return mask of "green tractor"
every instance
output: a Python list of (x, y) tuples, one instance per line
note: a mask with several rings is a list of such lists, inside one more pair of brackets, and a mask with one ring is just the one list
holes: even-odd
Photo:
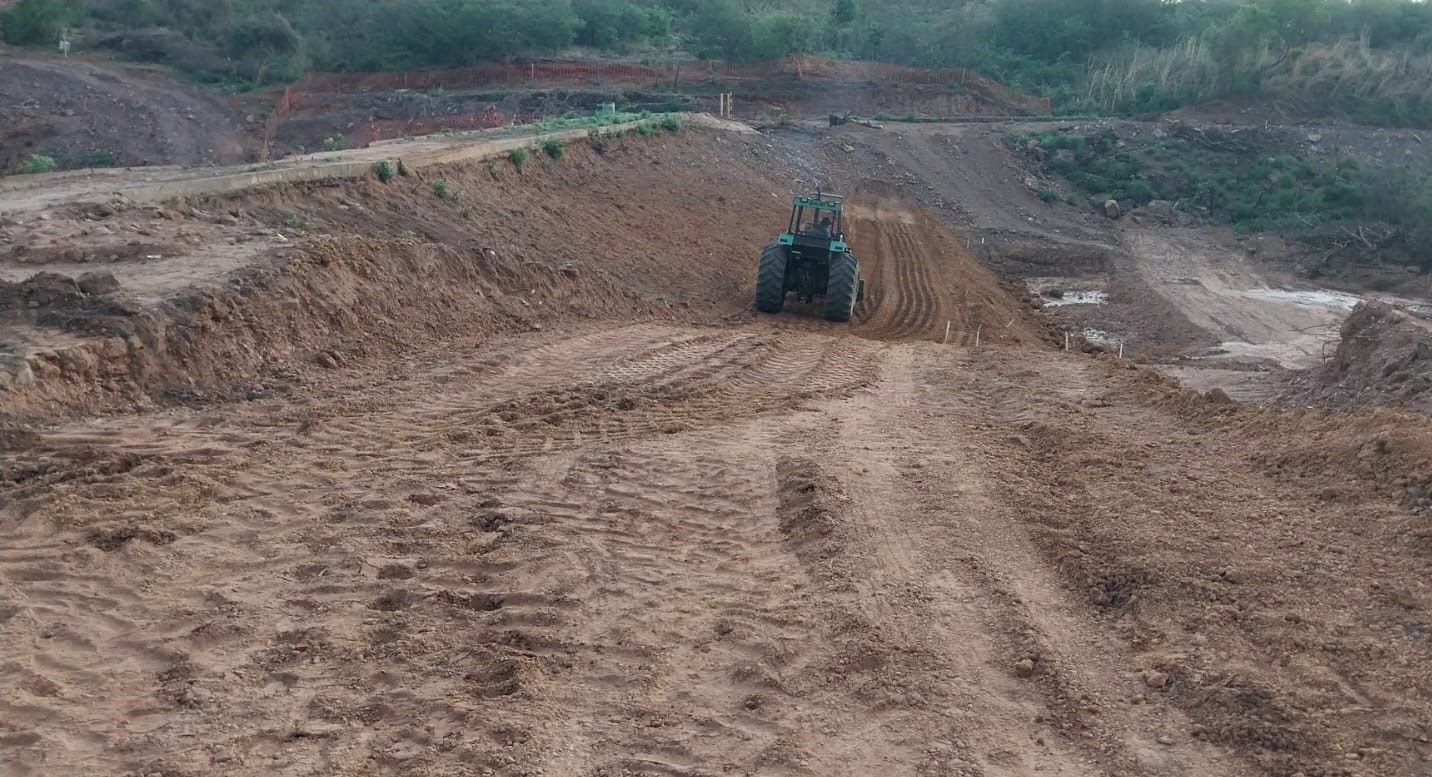
[(813, 197), (794, 197), (789, 229), (763, 250), (758, 270), (756, 288), (756, 307), (763, 313), (779, 313), (783, 308), (788, 294), (794, 293), (798, 301), (805, 303), (821, 300), (823, 316), (830, 321), (845, 322), (850, 320), (856, 303), (864, 295), (864, 280), (860, 278), (859, 262), (846, 243), (843, 230), (844, 197), (817, 192)]

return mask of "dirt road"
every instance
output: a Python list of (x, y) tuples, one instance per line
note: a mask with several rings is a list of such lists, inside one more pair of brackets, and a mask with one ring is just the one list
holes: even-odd
[[(1038, 327), (928, 214), (877, 190), (854, 207), (873, 293), (848, 329), (788, 317), (705, 326), (605, 318), (482, 341), (449, 339), (376, 369), (363, 363), (323, 374), (289, 395), (97, 419), (44, 430), (31, 448), (8, 456), (0, 535), (3, 754), (9, 774), (662, 775), (1424, 775), (1431, 760), (1426, 517), (1406, 512), (1381, 477), (1295, 448), (1310, 430), (1179, 393), (1151, 374), (1038, 346)], [(1316, 434), (1365, 442), (1380, 474), (1414, 467), (1401, 439), (1329, 423)], [(1006, 319), (1025, 344), (939, 346), (946, 320), (982, 326)]]

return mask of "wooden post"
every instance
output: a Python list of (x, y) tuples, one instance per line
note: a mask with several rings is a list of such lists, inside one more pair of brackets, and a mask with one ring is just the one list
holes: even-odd
[(947, 321), (943, 344), (948, 344), (949, 339), (951, 331), (952, 321)]

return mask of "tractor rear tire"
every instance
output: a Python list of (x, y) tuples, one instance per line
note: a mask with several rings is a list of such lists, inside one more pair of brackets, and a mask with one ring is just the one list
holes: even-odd
[(860, 289), (859, 264), (855, 256), (848, 254), (842, 254), (832, 259), (828, 274), (827, 286), (824, 298), (824, 316), (827, 320), (837, 322), (846, 322), (851, 319)]
[(786, 275), (788, 256), (786, 247), (779, 244), (773, 244), (764, 248), (758, 269), (756, 289), (756, 306), (759, 311), (771, 314), (780, 313), (784, 305), (786, 294)]

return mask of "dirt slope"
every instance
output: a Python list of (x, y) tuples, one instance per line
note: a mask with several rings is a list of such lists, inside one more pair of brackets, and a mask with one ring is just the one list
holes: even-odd
[(867, 279), (868, 297), (857, 306), (855, 333), (861, 336), (894, 340), (937, 340), (950, 343), (973, 344), (977, 334), (986, 342), (1031, 343), (1039, 341), (1044, 328), (1035, 322), (1022, 292), (1009, 290), (990, 270), (978, 262), (957, 236), (935, 214), (904, 198), (888, 184), (872, 180), (858, 187), (847, 218), (854, 252), (862, 261), (862, 273)]
[(68, 58), (0, 54), (0, 101), (7, 109), (0, 113), (0, 172), (9, 173), (25, 156), (38, 153), (53, 157), (62, 168), (96, 166), (97, 153), (105, 156), (102, 166), (232, 164), (253, 159), (262, 117), (246, 113), (228, 99), (202, 92), (161, 75), (78, 56)]
[(1422, 314), (1381, 303), (1363, 303), (1342, 323), (1339, 344), (1324, 364), (1304, 377), (1291, 393), (1298, 401), (1357, 407), (1395, 405), (1413, 408), (1425, 413), (1432, 412), (1432, 323)]
[[(0, 466), (0, 756), (15, 775), (94, 773), (185, 775), (980, 775), (1423, 777), (1432, 758), (1431, 517), (1432, 433), (1405, 414), (1259, 411), (1179, 388), (1150, 369), (1039, 347), (1040, 327), (929, 213), (875, 185), (856, 196), (852, 222), (875, 289), (853, 326), (749, 312), (751, 253), (783, 219), (786, 193), (763, 189), (796, 176), (764, 140), (688, 133), (600, 153), (574, 150), (552, 169), (473, 166), (442, 173), (467, 200), (436, 197), (431, 180), (285, 190), (225, 204), (257, 222), (294, 210), (313, 226), (295, 254), (235, 288), (168, 311), (171, 329), (135, 412), (4, 429)], [(972, 348), (969, 328), (1008, 332)], [(194, 385), (181, 403), (153, 390)], [(946, 346), (941, 318), (963, 326)]]
[[(782, 219), (775, 188), (782, 185), (738, 135), (726, 141), (739, 147), (728, 166), (701, 149), (706, 145), (694, 134), (609, 144), (602, 153), (574, 144), (559, 163), (534, 158), (520, 170), (505, 159), (398, 178), (284, 188), (231, 198), (205, 198), (160, 208), (77, 208), (35, 217), (21, 227), (30, 250), (12, 252), (0, 266), (17, 281), (14, 303), (3, 309), (15, 340), (30, 353), (54, 353), (25, 367), (33, 379), (0, 396), (10, 412), (40, 412), (51, 403), (143, 402), (162, 392), (263, 391), (265, 370), (326, 353), (339, 359), (388, 356), (437, 336), (522, 331), (559, 317), (721, 315), (747, 307), (745, 249), (775, 234)], [(108, 295), (53, 294), (36, 306), (35, 282), (21, 280), (43, 271), (76, 277), (94, 270), (113, 274), (120, 288)], [(672, 228), (673, 220), (700, 213), (704, 238), (696, 241)], [(680, 169), (697, 184), (672, 178), (670, 169)], [(613, 179), (613, 166), (624, 166), (631, 174)], [(61, 352), (52, 343), (59, 335), (70, 339)]]

